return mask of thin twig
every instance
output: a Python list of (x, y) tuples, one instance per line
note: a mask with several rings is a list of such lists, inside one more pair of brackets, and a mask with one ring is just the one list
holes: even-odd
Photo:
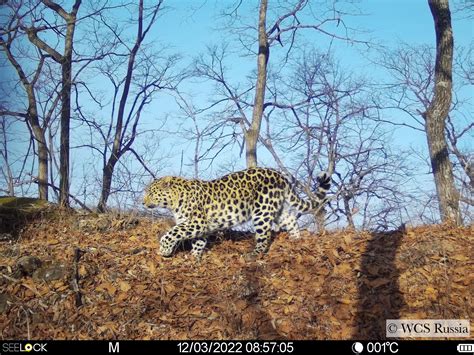
[(29, 321), (28, 310), (25, 310), (22, 306), (22, 309), (25, 313), (26, 317), (27, 331), (27, 340), (30, 340), (31, 338), (30, 328)]
[(75, 248), (74, 255), (73, 263), (74, 271), (74, 276), (72, 282), (72, 286), (75, 293), (75, 303), (76, 307), (79, 307), (83, 305), (82, 299), (82, 295), (79, 288), (79, 277), (78, 264), (81, 257), (85, 252), (79, 248)]

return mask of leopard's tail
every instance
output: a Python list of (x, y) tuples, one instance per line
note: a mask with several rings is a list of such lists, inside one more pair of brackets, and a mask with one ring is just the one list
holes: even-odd
[(315, 193), (315, 198), (310, 200), (305, 200), (300, 198), (297, 194), (294, 189), (290, 189), (288, 193), (288, 198), (287, 200), (290, 205), (295, 208), (301, 213), (305, 213), (311, 211), (316, 210), (322, 206), (327, 201), (326, 194), (330, 188), (331, 182), (331, 175), (325, 171), (318, 174), (317, 180), (318, 184)]

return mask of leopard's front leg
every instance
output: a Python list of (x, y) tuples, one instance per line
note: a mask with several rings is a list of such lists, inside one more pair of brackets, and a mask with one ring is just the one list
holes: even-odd
[(207, 243), (207, 239), (204, 237), (200, 237), (192, 240), (192, 255), (195, 257), (196, 261), (200, 261), (201, 258), (205, 247)]
[[(196, 222), (189, 221), (181, 223), (175, 226), (163, 236), (161, 237), (160, 242), (160, 255), (167, 257), (171, 256), (180, 242), (187, 239), (193, 239), (198, 237), (202, 234), (202, 230)], [(201, 249), (204, 247), (203, 245)]]

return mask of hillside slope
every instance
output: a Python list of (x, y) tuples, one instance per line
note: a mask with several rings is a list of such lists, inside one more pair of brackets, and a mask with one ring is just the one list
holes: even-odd
[(301, 240), (290, 240), (285, 233), (277, 235), (268, 254), (254, 261), (246, 261), (242, 256), (254, 247), (251, 235), (243, 236), (233, 233), (218, 237), (206, 252), (201, 263), (196, 264), (188, 251), (179, 251), (173, 258), (164, 259), (159, 256), (157, 237), (170, 227), (169, 222), (108, 216), (60, 215), (44, 215), (23, 225), (17, 241), (0, 241), (0, 338), (5, 339), (19, 338), (46, 339), (313, 339), (385, 338), (385, 318), (473, 319), (472, 295), (474, 274), (473, 227), (455, 228), (445, 225), (427, 226), (381, 234), (366, 232), (339, 231), (316, 236), (304, 232)]

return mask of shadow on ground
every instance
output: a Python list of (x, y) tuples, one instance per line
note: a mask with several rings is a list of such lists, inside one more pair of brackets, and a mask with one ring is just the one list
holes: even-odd
[(372, 233), (367, 245), (366, 249), (362, 256), (359, 268), (361, 275), (358, 285), (358, 300), (357, 311), (355, 319), (355, 332), (352, 336), (357, 339), (386, 339), (386, 319), (400, 319), (400, 309), (404, 306), (404, 300), (400, 290), (399, 281), (400, 273), (395, 264), (395, 259), (405, 233), (404, 229), (397, 232), (385, 233)]

